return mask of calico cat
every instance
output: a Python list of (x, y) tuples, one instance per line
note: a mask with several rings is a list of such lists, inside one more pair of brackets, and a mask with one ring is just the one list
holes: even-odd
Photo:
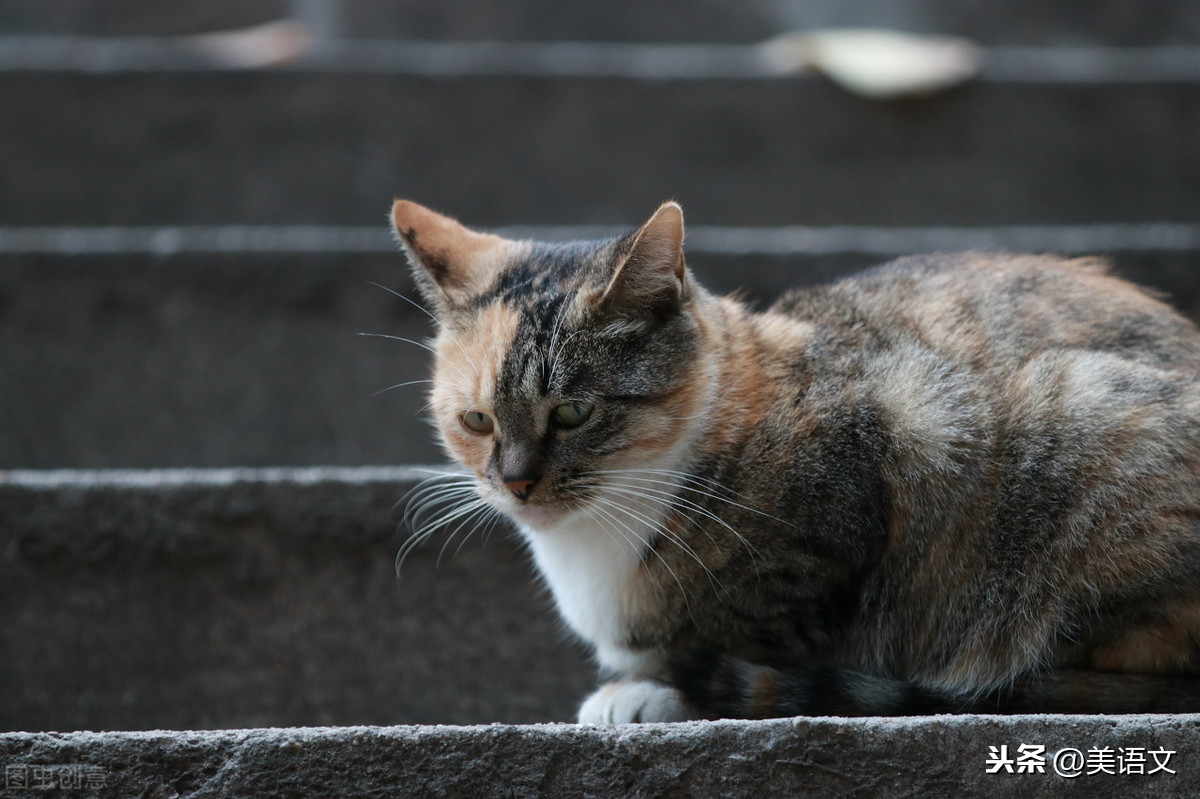
[(513, 241), (476, 231), (412, 202), (396, 201), (392, 226), (437, 322), (431, 404), (445, 449), (468, 473), (477, 504), (512, 517), (565, 620), (591, 647), (608, 682), (582, 704), (580, 722), (668, 721), (694, 718), (943, 713), (1200, 711), (1200, 364), (1200, 335), (1192, 324), (1146, 291), (1111, 275), (1102, 261), (975, 253), (908, 257), (826, 286), (789, 293), (764, 313), (704, 290), (684, 265), (682, 209), (666, 202), (638, 231), (608, 240), (565, 243)]

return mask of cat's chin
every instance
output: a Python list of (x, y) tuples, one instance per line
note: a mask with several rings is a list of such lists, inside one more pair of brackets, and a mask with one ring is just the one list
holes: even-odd
[(523, 526), (535, 531), (550, 531), (555, 529), (572, 514), (569, 509), (557, 506), (530, 505), (526, 504), (513, 508), (508, 511), (513, 518)]

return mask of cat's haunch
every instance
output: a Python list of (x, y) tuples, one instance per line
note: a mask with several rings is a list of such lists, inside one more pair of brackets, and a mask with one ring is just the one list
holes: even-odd
[(859, 715), (949, 712), (1199, 712), (1200, 703), (1200, 335), (1190, 321), (1095, 260), (973, 253), (908, 257), (825, 286), (790, 292), (763, 313), (705, 291), (684, 263), (682, 209), (667, 202), (639, 229), (620, 238), (566, 243), (515, 241), (475, 231), (413, 202), (396, 201), (392, 225), (437, 325), (431, 405), (444, 448), (469, 475), (454, 514), (502, 512), (520, 529), (566, 623), (591, 646), (609, 682), (583, 704), (581, 721), (610, 722), (818, 714)]

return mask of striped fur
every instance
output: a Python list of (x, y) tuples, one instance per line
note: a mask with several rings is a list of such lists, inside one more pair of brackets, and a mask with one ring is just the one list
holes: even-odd
[[(477, 500), (514, 519), (568, 625), (593, 647), (611, 682), (584, 704), (583, 721), (693, 717), (1028, 711), (1200, 711), (1200, 409), (1200, 333), (1159, 299), (1113, 276), (1101, 261), (973, 253), (908, 257), (832, 284), (787, 295), (764, 313), (704, 291), (684, 267), (680, 208), (667, 203), (638, 231), (613, 240), (559, 244), (504, 241), (402, 200), (393, 210), (394, 228), (412, 263), (419, 289), (438, 317), (432, 405), (446, 451), (473, 476)], [(587, 421), (569, 428), (555, 421), (563, 403), (591, 408)], [(495, 423), (486, 434), (464, 426), (464, 413), (482, 414)]]

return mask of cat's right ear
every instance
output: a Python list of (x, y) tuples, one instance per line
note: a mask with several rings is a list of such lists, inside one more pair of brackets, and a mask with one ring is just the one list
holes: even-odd
[(659, 207), (652, 216), (629, 240), (629, 249), (617, 266), (608, 284), (599, 295), (598, 306), (627, 317), (640, 318), (663, 318), (678, 309), (690, 292), (682, 245), (684, 233), (682, 210), (678, 203), (666, 202)]
[(390, 217), (394, 236), (408, 257), (420, 293), (439, 315), (467, 304), (471, 298), (485, 290), (494, 278), (502, 263), (508, 242), (501, 237), (472, 230), (453, 219), (411, 201), (395, 200)]

